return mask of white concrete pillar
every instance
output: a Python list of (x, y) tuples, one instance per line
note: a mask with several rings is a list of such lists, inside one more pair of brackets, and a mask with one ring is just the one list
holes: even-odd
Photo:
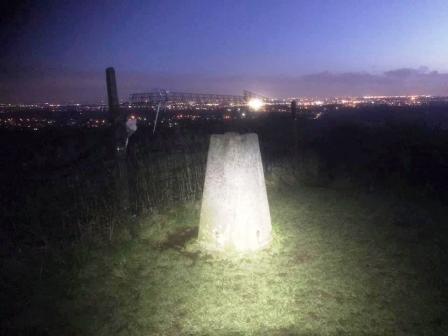
[(259, 143), (257, 133), (245, 134), (228, 133), (220, 135), (212, 135), (210, 140), (205, 181), (200, 218), (199, 235), (199, 242), (204, 249), (214, 251), (223, 251), (227, 250), (240, 251), (255, 251), (267, 247), (271, 243), (272, 235), (271, 221)]

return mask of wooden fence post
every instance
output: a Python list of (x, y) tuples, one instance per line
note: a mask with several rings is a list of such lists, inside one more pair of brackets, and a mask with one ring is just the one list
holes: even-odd
[(126, 115), (120, 111), (116, 82), (115, 71), (113, 67), (106, 68), (106, 76), (108, 100), (109, 111), (112, 128), (115, 160), (118, 174), (116, 182), (116, 195), (119, 204), (122, 209), (127, 211), (130, 207), (129, 196), (129, 190), (126, 147), (127, 136), (126, 131)]
[(297, 118), (298, 120), (297, 111), (297, 102), (298, 101), (294, 100), (291, 103), (291, 111), (293, 139), (293, 144), (292, 148), (294, 152), (293, 154), (294, 164), (296, 167), (298, 163), (299, 149), (298, 129), (298, 125)]

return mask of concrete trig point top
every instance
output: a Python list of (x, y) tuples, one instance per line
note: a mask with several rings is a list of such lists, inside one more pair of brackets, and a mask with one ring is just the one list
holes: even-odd
[(260, 151), (258, 137), (255, 133), (247, 134), (228, 133), (220, 135), (211, 135), (200, 218), (199, 235), (199, 243), (207, 250), (221, 251), (225, 250), (244, 251), (254, 251), (262, 249), (268, 246), (272, 240), (270, 215)]

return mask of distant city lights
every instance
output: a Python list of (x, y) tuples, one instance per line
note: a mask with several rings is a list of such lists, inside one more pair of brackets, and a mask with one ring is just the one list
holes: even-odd
[[(241, 95), (241, 100), (237, 103), (233, 100), (223, 100), (220, 95), (208, 97), (204, 101), (202, 95), (195, 101), (174, 98), (168, 101), (162, 116), (161, 124), (166, 124), (175, 127), (179, 125), (176, 121), (189, 121), (196, 122), (218, 120), (250, 119), (256, 117), (248, 111), (256, 111), (258, 116), (264, 113), (289, 113), (291, 101), (295, 100), (298, 106), (313, 119), (321, 119), (332, 110), (355, 109), (374, 106), (390, 106), (399, 107), (422, 106), (433, 104), (448, 104), (448, 96), (434, 96), (413, 94), (406, 96), (370, 96), (352, 97), (348, 96), (340, 97), (295, 97), (272, 99), (253, 96), (246, 102)], [(109, 127), (107, 106), (103, 104), (78, 104), (72, 103), (65, 105), (57, 103), (25, 104), (0, 103), (0, 128), (33, 130), (38, 131), (47, 128), (70, 127), (102, 128)], [(151, 125), (152, 116), (157, 106), (153, 104), (133, 104), (124, 101), (121, 106), (126, 112), (129, 118), (135, 118), (140, 126), (146, 126)]]

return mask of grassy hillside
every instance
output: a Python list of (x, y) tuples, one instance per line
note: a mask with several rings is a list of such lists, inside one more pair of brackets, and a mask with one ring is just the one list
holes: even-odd
[(397, 199), (392, 196), (364, 194), (278, 183), (268, 188), (274, 231), (274, 240), (271, 248), (258, 254), (225, 256), (205, 254), (197, 248), (195, 238), (198, 223), (199, 203), (182, 204), (142, 220), (135, 238), (122, 234), (120, 242), (108, 247), (82, 248), (76, 252), (76, 267), (56, 274), (40, 291), (33, 293), (32, 304), (8, 327), (28, 330), (46, 330), (51, 333), (78, 335), (177, 335), (181, 334), (218, 335), (335, 335), (339, 334), (372, 335), (441, 335), (447, 332), (446, 263), (447, 232), (444, 219), (446, 209), (440, 206), (423, 204), (418, 200)]
[[(152, 138), (143, 127), (131, 138), (127, 160), (132, 210), (124, 213), (118, 205), (114, 180), (116, 173), (107, 148), (107, 134), (82, 131), (53, 131), (37, 135), (17, 134), (10, 142), (12, 134), (4, 134), (8, 164), (0, 165), (0, 195), (3, 207), (0, 217), (0, 334), (65, 335), (247, 335), (334, 335), (338, 334), (395, 335), (447, 335), (448, 277), (447, 181), (448, 149), (448, 131), (414, 124), (368, 124), (339, 119), (299, 120), (294, 131), (288, 115), (267, 116), (234, 123), (216, 123), (195, 128), (186, 125), (161, 132)], [(199, 250), (196, 239), (209, 133), (229, 131), (258, 132), (267, 181), (274, 236), (272, 248), (253, 255), (209, 255)]]

